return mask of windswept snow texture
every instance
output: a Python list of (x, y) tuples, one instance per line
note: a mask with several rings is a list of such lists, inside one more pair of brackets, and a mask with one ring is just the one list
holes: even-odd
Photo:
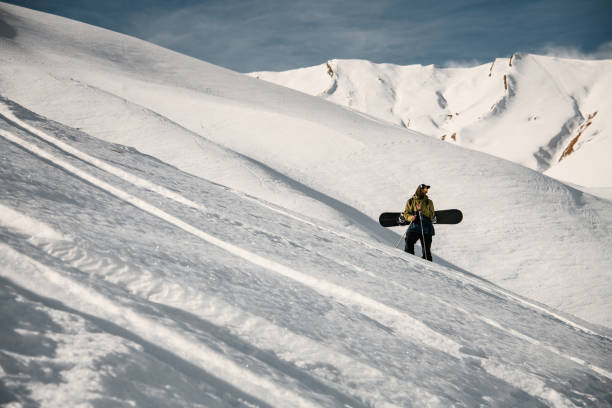
[[(386, 124), (322, 100), (216, 67), (125, 36), (56, 17), (2, 4), (0, 8), (0, 379), (0, 404), (12, 407), (132, 406), (147, 407), (268, 407), (479, 406), (538, 407), (607, 406), (612, 404), (612, 335), (608, 329), (572, 316), (609, 326), (612, 205), (521, 166)], [(438, 227), (432, 264), (393, 248), (399, 233), (377, 226), (378, 213), (400, 208), (419, 182), (429, 181), (437, 208), (459, 207), (466, 219), (452, 228)]]
[[(367, 242), (372, 240), (393, 245), (403, 231), (383, 229), (376, 222), (381, 211), (400, 211), (419, 183), (433, 185), (430, 195), (437, 209), (460, 208), (465, 220), (459, 225), (438, 227), (432, 250), (435, 262), (482, 277), (526, 297), (594, 323), (612, 327), (612, 203), (580, 191), (524, 167), (395, 126), (330, 102), (199, 61), (130, 37), (47, 14), (3, 4), (0, 9), (4, 35), (0, 36), (0, 95), (40, 115), (81, 131), (99, 140), (135, 149), (179, 170), (238, 191), (244, 198), (264, 201), (286, 213), (306, 216), (316, 226), (347, 234)], [(450, 106), (449, 95), (438, 94), (434, 104)], [(172, 200), (170, 192), (152, 188), (159, 194)], [(135, 185), (148, 189), (146, 176)], [(191, 202), (179, 202), (201, 212)]]
[(0, 109), (0, 193), (0, 402), (9, 406), (174, 406), (327, 407), (412, 406), (605, 406), (612, 403), (612, 339), (598, 328), (579, 323), (520, 298), (485, 281), (399, 252), (387, 245), (318, 226), (316, 220), (292, 214), (184, 172), (129, 147), (109, 143), (41, 117), (3, 98)]
[(448, 142), (487, 153), (516, 162), (564, 181), (592, 188), (612, 187), (612, 162), (608, 159), (612, 153), (612, 60), (574, 60), (526, 54), (516, 54), (509, 58), (499, 58), (491, 63), (471, 68), (441, 68), (436, 66), (377, 64), (361, 60), (333, 60), (318, 66), (282, 72), (256, 72), (249, 75), (323, 98), (398, 125), (424, 133)]

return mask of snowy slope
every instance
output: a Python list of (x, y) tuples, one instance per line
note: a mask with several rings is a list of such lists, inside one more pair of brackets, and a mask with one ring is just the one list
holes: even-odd
[(318, 66), (283, 72), (257, 72), (249, 75), (292, 88), (357, 110), (392, 123), (442, 139), (448, 142), (498, 156), (540, 171), (559, 179), (588, 187), (612, 187), (612, 165), (608, 157), (612, 152), (612, 60), (586, 61), (516, 53), (510, 58), (500, 58), (489, 64), (468, 68), (440, 68), (436, 66), (376, 64), (361, 60), (333, 60)]
[(612, 204), (581, 192), (521, 166), (381, 122), (320, 99), (245, 76), (122, 35), (64, 19), (3, 4), (2, 11), (4, 37), (0, 43), (0, 94), (27, 108), (107, 142), (128, 145), (184, 171), (317, 219), (318, 223), (349, 231), (356, 236), (393, 244), (402, 232), (380, 229), (376, 220), (381, 211), (400, 210), (419, 182), (426, 182), (434, 186), (430, 194), (437, 208), (462, 208), (466, 219), (458, 226), (439, 226), (433, 249), (436, 262), (473, 273), (532, 299), (596, 323), (611, 326), (612, 286), (610, 272), (612, 268)]
[[(610, 256), (612, 205), (521, 166), (382, 123), (329, 102), (216, 67), (125, 36), (37, 12), (0, 3), (0, 404), (11, 406), (125, 406), (331, 406), (606, 406), (612, 402), (612, 331), (587, 321), (611, 326)], [(458, 226), (437, 227), (433, 265), (391, 247), (400, 233), (377, 227), (378, 212), (398, 209), (421, 181), (431, 182), (436, 207), (462, 207), (466, 219)], [(427, 160), (407, 161), (414, 153)]]
[(184, 172), (126, 146), (112, 144), (34, 114), (4, 98), (0, 102), (0, 140), (2, 193), (0, 207), (0, 325), (0, 402), (9, 406), (166, 406), (332, 407), (407, 406), (605, 406), (612, 401), (612, 341), (611, 334), (533, 303), (482, 280), (399, 252), (384, 244), (319, 226), (317, 220), (294, 214)]

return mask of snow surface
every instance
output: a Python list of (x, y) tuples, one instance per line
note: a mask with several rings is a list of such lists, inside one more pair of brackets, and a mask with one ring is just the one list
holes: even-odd
[[(601, 406), (612, 404), (612, 333), (610, 327), (611, 284), (612, 204), (508, 161), (441, 142), (306, 95), (216, 67), (114, 32), (0, 3), (0, 305), (0, 403), (10, 406)], [(382, 210), (400, 210), (416, 184), (429, 181), (436, 208), (463, 208), (465, 221), (457, 226), (437, 226), (432, 264), (392, 248), (402, 231), (379, 228), (375, 219)]]
[(442, 139), (447, 142), (495, 155), (543, 172), (558, 179), (591, 188), (612, 187), (612, 163), (609, 159), (612, 149), (612, 60), (576, 60), (526, 54), (516, 54), (509, 58), (499, 58), (489, 64), (468, 68), (441, 68), (437, 66), (377, 64), (361, 60), (333, 60), (318, 66), (282, 72), (256, 72), (248, 75), (298, 90), (357, 110), (392, 123)]
[[(123, 149), (32, 114), (4, 100), (1, 127), (3, 198), (0, 253), (5, 261), (0, 270), (2, 285), (2, 402), (51, 406), (101, 405), (152, 406), (447, 406), (451, 404), (509, 406), (575, 406), (610, 402), (612, 380), (612, 339), (598, 330), (575, 322), (472, 276), (411, 257), (382, 244), (355, 239), (349, 234), (331, 231), (220, 186), (192, 176), (128, 147)], [(147, 176), (147, 184), (136, 174)]]

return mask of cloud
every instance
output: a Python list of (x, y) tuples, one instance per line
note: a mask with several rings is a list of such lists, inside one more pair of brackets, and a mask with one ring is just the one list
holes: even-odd
[(340, 0), (336, 1), (318, 0), (283, 2), (272, 0), (238, 0), (231, 2), (212, 0), (204, 2), (188, 4), (171, 10), (159, 9), (137, 14), (130, 25), (136, 31), (133, 35), (219, 65), (240, 71), (282, 70), (319, 64), (330, 59), (353, 58), (407, 65), (418, 63), (429, 64), (451, 59), (458, 61), (474, 59), (466, 45), (448, 38), (449, 34), (461, 35), (474, 30), (474, 20), (481, 17), (471, 15), (448, 0), (444, 13), (455, 13), (453, 19), (426, 4), (399, 0), (382, 0), (375, 2), (368, 0)]
[(281, 70), (317, 64), (331, 58), (370, 57), (381, 49), (381, 45), (394, 43), (385, 31), (378, 28), (384, 25), (379, 21), (384, 18), (367, 0), (356, 0), (350, 9), (346, 3), (317, 0), (310, 2), (279, 2), (271, 0), (239, 0), (231, 3), (216, 1), (194, 4), (173, 10), (157, 10), (134, 17), (133, 27), (138, 27), (136, 36), (226, 67), (243, 71), (268, 69)]
[(593, 52), (585, 52), (576, 47), (569, 47), (549, 45), (544, 47), (535, 53), (562, 58), (595, 60), (604, 59), (612, 59), (612, 40), (599, 45)]
[(517, 52), (536, 53), (578, 58), (612, 58), (612, 27), (609, 23), (612, 9), (605, 0), (518, 0), (510, 2), (506, 0), (439, 0), (433, 3), (420, 0), (321, 0), (134, 0), (127, 2), (120, 0), (82, 0), (78, 2), (71, 0), (5, 0), (94, 24), (140, 38), (191, 56), (238, 71), (283, 70), (320, 64), (330, 59), (366, 59), (377, 63), (410, 64), (438, 64), (449, 67), (475, 66)]

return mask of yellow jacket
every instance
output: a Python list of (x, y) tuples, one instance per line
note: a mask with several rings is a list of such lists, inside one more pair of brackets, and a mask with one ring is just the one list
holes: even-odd
[(427, 197), (427, 195), (422, 193), (420, 185), (416, 191), (413, 197), (407, 201), (405, 209), (403, 214), (405, 219), (408, 219), (409, 216), (414, 215), (418, 212), (417, 206), (420, 204), (421, 206), (421, 214), (431, 220), (435, 217), (435, 211), (433, 201)]
[[(420, 185), (412, 198), (407, 201), (403, 215), (406, 220), (409, 220), (409, 216), (416, 215), (419, 211), (417, 208), (420, 203), (421, 209), (422, 223), (423, 233), (426, 235), (435, 235), (435, 231), (432, 222), (435, 216), (435, 211), (433, 201), (427, 197), (427, 195), (422, 193)], [(410, 225), (408, 229), (421, 233), (421, 223), (418, 215)]]

